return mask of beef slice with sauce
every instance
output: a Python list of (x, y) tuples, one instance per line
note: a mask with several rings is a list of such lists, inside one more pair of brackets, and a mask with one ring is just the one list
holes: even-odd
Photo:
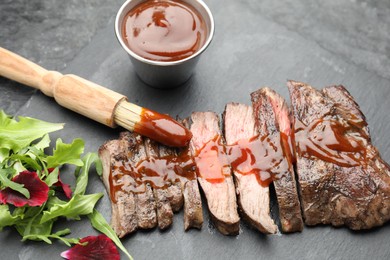
[[(233, 167), (233, 171), (239, 208), (241, 215), (244, 220), (263, 233), (269, 234), (273, 234), (277, 232), (277, 227), (270, 215), (270, 198), (268, 186), (262, 186), (257, 179), (256, 174), (252, 168), (256, 162), (245, 160), (238, 165), (242, 168), (248, 167), (248, 173), (244, 174)], [(237, 144), (240, 141), (249, 141), (254, 139), (258, 135), (255, 123), (252, 107), (247, 105), (235, 103), (227, 103), (223, 116), (224, 126), (224, 133), (226, 144), (231, 146), (231, 149), (241, 149)], [(246, 147), (242, 147), (242, 150), (238, 152), (241, 155), (246, 152)], [(256, 151), (249, 151), (253, 155)], [(256, 149), (261, 149), (261, 147), (257, 147)]]
[[(181, 178), (181, 183), (183, 191), (184, 201), (184, 226), (185, 230), (192, 228), (202, 229), (203, 221), (203, 213), (201, 197), (198, 183), (197, 179), (194, 159), (188, 147), (178, 151), (183, 155), (181, 156), (186, 156), (192, 161), (187, 163), (194, 164), (194, 168), (190, 170), (187, 174), (190, 175), (189, 178)], [(189, 128), (189, 124), (188, 120), (178, 120), (187, 128)]]
[[(156, 227), (157, 223), (156, 209), (156, 205), (152, 188), (150, 184), (146, 183), (141, 183), (138, 188), (141, 189), (139, 192), (135, 192), (136, 202), (136, 211), (138, 226), (139, 229), (150, 229)], [(125, 132), (121, 132), (119, 139), (127, 144), (128, 158), (129, 161), (135, 170), (138, 163), (143, 160), (147, 159), (147, 155), (143, 138), (139, 135), (135, 133)]]
[[(172, 225), (173, 221), (173, 212), (170, 200), (171, 196), (172, 197), (167, 187), (163, 187), (159, 188), (154, 187), (153, 192), (156, 203), (157, 222), (159, 229), (164, 230), (168, 228)], [(149, 161), (160, 157), (160, 149), (159, 144), (153, 141), (146, 137), (144, 142)], [(155, 177), (160, 179), (162, 173), (156, 173), (157, 177)], [(158, 182), (160, 183), (164, 180), (160, 180)]]
[(279, 162), (276, 166), (268, 170), (275, 176), (273, 182), (276, 194), (279, 210), (279, 216), (281, 227), (283, 232), (293, 232), (302, 231), (303, 227), (303, 223), (300, 203), (297, 190), (291, 150), (290, 148), (291, 126), (289, 115), (289, 110), (284, 98), (269, 88), (265, 87), (251, 93), (252, 105), (258, 133), (260, 139), (270, 139), (275, 141), (272, 145), (276, 153), (274, 159)]
[(136, 174), (136, 166), (139, 161), (146, 159), (146, 153), (144, 143), (142, 137), (138, 134), (127, 132), (122, 132), (117, 140), (108, 141), (99, 148), (99, 156), (102, 161), (103, 167), (103, 172), (102, 179), (107, 191), (110, 195), (112, 210), (111, 225), (120, 238), (139, 229), (146, 229), (153, 228), (157, 225), (156, 212), (156, 207), (152, 189), (149, 184), (144, 184)]
[(171, 203), (176, 204), (176, 208), (181, 209), (184, 205), (184, 229), (187, 230), (191, 228), (201, 229), (203, 222), (203, 215), (201, 198), (196, 175), (195, 164), (191, 155), (188, 154), (189, 150), (185, 148), (180, 150), (161, 145), (160, 146), (159, 154), (160, 158), (168, 158), (166, 159), (175, 158), (174, 163), (169, 163), (168, 170), (173, 172), (169, 175), (174, 175), (174, 177), (169, 178), (167, 190), (172, 196)]
[(237, 204), (234, 183), (230, 167), (226, 162), (226, 158), (218, 150), (222, 148), (224, 143), (219, 123), (220, 123), (218, 115), (212, 112), (194, 112), (191, 116), (191, 120), (190, 131), (194, 134), (190, 143), (190, 148), (194, 156), (198, 171), (198, 181), (205, 195), (212, 222), (220, 233), (227, 235), (236, 235), (239, 231), (239, 216), (237, 210)]
[(127, 155), (126, 146), (119, 140), (111, 140), (104, 143), (99, 149), (99, 156), (102, 162), (103, 170), (102, 179), (111, 201), (111, 225), (113, 229), (120, 238), (124, 237), (124, 236), (137, 230), (136, 203), (136, 199), (134, 193), (128, 190), (120, 188), (124, 185), (130, 185), (133, 181), (130, 176), (123, 175), (123, 168), (128, 168), (128, 164), (124, 163), (127, 161)]
[(382, 160), (378, 151), (372, 144), (366, 120), (350, 93), (343, 86), (336, 86), (328, 87), (320, 91), (304, 83), (289, 81), (288, 86), (292, 104), (292, 111), (294, 118), (294, 133), (295, 137), (296, 163), (304, 220), (307, 225), (330, 224), (337, 226), (345, 225), (354, 230), (367, 229), (384, 224), (390, 217), (390, 172), (388, 164)]

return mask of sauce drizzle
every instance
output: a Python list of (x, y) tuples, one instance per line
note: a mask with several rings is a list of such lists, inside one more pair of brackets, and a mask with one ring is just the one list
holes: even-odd
[(366, 156), (366, 136), (363, 132), (364, 122), (355, 122), (335, 120), (325, 120), (321, 119), (313, 122), (307, 126), (296, 119), (295, 126), (295, 141), (298, 155), (308, 158), (312, 156), (316, 157), (324, 161), (333, 163), (343, 167), (352, 167), (364, 164)]
[(214, 183), (223, 182), (225, 177), (230, 175), (230, 166), (235, 171), (244, 175), (251, 174), (255, 174), (256, 178), (260, 185), (267, 187), (275, 179), (279, 178), (289, 170), (288, 162), (285, 158), (284, 152), (282, 148), (282, 141), (280, 135), (271, 135), (260, 138), (256, 136), (248, 140), (241, 140), (234, 144), (230, 145), (223, 145), (221, 142), (221, 136), (217, 135), (200, 149), (196, 153), (194, 158), (197, 166), (198, 176), (205, 179), (210, 182)]
[(212, 139), (203, 145), (204, 146), (195, 152), (194, 159), (196, 163), (198, 176), (212, 183), (219, 183), (224, 181), (226, 175), (230, 175), (229, 162), (226, 153), (225, 146), (221, 142), (221, 136), (217, 135)]
[(171, 155), (158, 158), (153, 157), (139, 161), (138, 164), (133, 167), (127, 160), (119, 161), (112, 167), (109, 178), (110, 188), (110, 196), (112, 201), (116, 204), (115, 193), (121, 190), (126, 192), (139, 193), (145, 192), (145, 184), (149, 184), (156, 189), (165, 189), (173, 183), (180, 181), (184, 182), (196, 179), (196, 167), (192, 157), (190, 154), (188, 149), (185, 149), (177, 155)]
[(285, 159), (281, 144), (281, 140), (280, 135), (268, 135), (260, 138), (256, 136), (248, 140), (240, 140), (235, 144), (227, 147), (227, 153), (232, 169), (239, 173), (244, 175), (251, 174), (255, 174), (258, 183), (264, 187), (267, 187), (272, 181), (281, 177), (289, 167)]
[(188, 180), (194, 180), (196, 177), (196, 167), (194, 162), (191, 156), (189, 156), (188, 152), (189, 151), (185, 150), (177, 156), (171, 155), (158, 158), (151, 158), (141, 161), (137, 166), (137, 171), (142, 177), (142, 182), (151, 184), (155, 188), (166, 188), (173, 183), (177, 182), (181, 180), (184, 182)]

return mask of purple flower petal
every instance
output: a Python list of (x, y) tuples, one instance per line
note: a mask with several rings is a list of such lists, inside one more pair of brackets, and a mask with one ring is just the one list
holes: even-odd
[(21, 207), (26, 205), (33, 206), (40, 206), (47, 201), (49, 189), (48, 185), (39, 178), (36, 172), (24, 171), (21, 172), (12, 179), (12, 181), (23, 185), (28, 190), (30, 194), (30, 198), (28, 199), (22, 194), (15, 190), (8, 188), (4, 188), (6, 189), (0, 191), (0, 202), (4, 204), (9, 203), (7, 204), (12, 204), (17, 207)]
[[(71, 199), (72, 195), (72, 191), (69, 184), (64, 183), (60, 178), (60, 173), (59, 171), (58, 180), (56, 183), (52, 184), (57, 187), (61, 187), (65, 195), (68, 199)], [(49, 174), (55, 169), (53, 168), (49, 168), (48, 170)]]
[[(108, 259), (113, 260), (120, 260), (120, 255), (115, 245), (110, 238), (105, 235), (100, 235), (98, 236), (88, 236), (80, 240), (79, 243), (74, 246), (70, 249), (61, 253), (62, 257), (69, 260), (88, 260), (92, 259), (99, 260), (99, 259), (104, 260)], [(87, 245), (83, 245), (84, 242)]]

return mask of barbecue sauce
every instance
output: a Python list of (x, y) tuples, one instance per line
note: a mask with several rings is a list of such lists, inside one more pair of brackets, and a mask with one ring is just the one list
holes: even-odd
[(178, 155), (173, 155), (165, 156), (158, 158), (151, 158), (141, 161), (137, 166), (137, 171), (142, 177), (143, 182), (151, 184), (152, 187), (157, 189), (166, 188), (172, 184), (177, 182), (181, 180), (184, 182), (188, 180), (194, 180), (196, 177), (196, 167), (194, 162), (191, 156), (189, 155), (188, 150), (184, 150)]
[(110, 196), (112, 201), (116, 204), (115, 193), (121, 190), (127, 192), (140, 193), (145, 192), (145, 184), (149, 184), (156, 189), (164, 189), (168, 187), (173, 183), (180, 181), (196, 180), (196, 168), (195, 163), (187, 147), (177, 155), (170, 155), (157, 158), (153, 157), (139, 161), (134, 167), (126, 160), (118, 162), (112, 167), (109, 178), (110, 188)]
[(223, 182), (225, 178), (225, 174), (230, 175), (230, 169), (226, 169), (226, 167), (229, 167), (229, 162), (226, 153), (225, 146), (221, 142), (221, 136), (217, 135), (208, 142), (204, 144), (204, 146), (195, 152), (194, 159), (196, 163), (198, 176), (212, 183), (218, 183)]
[(256, 178), (260, 185), (267, 187), (273, 180), (281, 177), (289, 168), (288, 162), (285, 159), (285, 154), (282, 148), (282, 144), (281, 135), (269, 135), (260, 138), (256, 136), (248, 140), (241, 140), (234, 144), (230, 145), (223, 145), (221, 142), (221, 136), (217, 135), (200, 149), (196, 153), (194, 158), (196, 163), (198, 176), (212, 183), (223, 182), (226, 176), (230, 176), (230, 170), (225, 167), (230, 167), (235, 171), (244, 175), (251, 174), (255, 174)]
[(328, 162), (344, 167), (352, 167), (364, 164), (366, 155), (367, 135), (362, 131), (365, 124), (363, 121), (349, 120), (345, 121), (337, 120), (327, 120), (319, 119), (307, 126), (297, 119), (294, 126), (295, 130), (294, 138), (296, 144), (297, 154), (303, 157), (309, 158), (313, 156), (322, 160)]
[(141, 114), (141, 118), (140, 122), (136, 123), (133, 130), (146, 136), (158, 142), (168, 146), (178, 147), (182, 147), (187, 146), (192, 137), (192, 133), (187, 129), (167, 115), (161, 114), (154, 111), (143, 108)]
[[(297, 156), (309, 158), (314, 157), (344, 167), (352, 167), (366, 164), (366, 158), (367, 134), (364, 129), (367, 124), (363, 121), (352, 117), (347, 119), (329, 120), (319, 119), (308, 125), (296, 120), (294, 125), (293, 134), (282, 133), (260, 137), (256, 136), (248, 140), (241, 140), (231, 145), (224, 145), (221, 141), (221, 136), (217, 135), (196, 152), (193, 158), (187, 148), (177, 155), (167, 156), (159, 158), (152, 158), (140, 161), (134, 169), (126, 160), (114, 164), (110, 177), (110, 185), (111, 199), (115, 202), (115, 191), (122, 190), (136, 193), (145, 191), (145, 183), (149, 183), (155, 188), (165, 188), (171, 184), (180, 180), (193, 180), (198, 176), (212, 183), (223, 182), (226, 176), (230, 176), (230, 171), (227, 167), (231, 166), (233, 170), (243, 175), (254, 174), (260, 185), (266, 187), (274, 180), (281, 178), (290, 168), (295, 159), (293, 155), (296, 151)], [(295, 151), (291, 151), (294, 146)]]
[(230, 145), (223, 145), (221, 136), (217, 135), (202, 147), (196, 151), (193, 157), (188, 148), (181, 151), (178, 155), (174, 155), (159, 157), (153, 157), (142, 160), (133, 168), (127, 160), (121, 162), (123, 163), (114, 166), (110, 176), (110, 186), (112, 200), (115, 202), (114, 193), (119, 190), (136, 193), (145, 192), (145, 184), (149, 183), (153, 188), (160, 189), (166, 188), (173, 183), (180, 181), (193, 180), (198, 176), (212, 183), (219, 183), (223, 182), (226, 176), (230, 176), (230, 166), (235, 171), (244, 175), (251, 174), (255, 174), (256, 178), (260, 185), (267, 187), (272, 181), (281, 177), (288, 171), (290, 166), (285, 158), (288, 157), (289, 152), (285, 152), (282, 148), (283, 142), (283, 138), (287, 140), (287, 135), (282, 134), (278, 135), (271, 135), (260, 137), (256, 136), (248, 140), (241, 140), (234, 144)]
[(117, 202), (115, 196), (116, 192), (120, 191), (129, 192), (139, 193), (145, 191), (145, 184), (143, 183), (141, 174), (129, 164), (128, 160), (124, 160), (120, 161), (117, 161), (115, 165), (112, 166), (109, 177), (110, 193), (111, 200), (115, 203)]
[(281, 147), (281, 135), (268, 135), (261, 137), (256, 136), (248, 140), (239, 140), (236, 144), (227, 146), (227, 153), (229, 161), (233, 170), (244, 175), (251, 174), (255, 174), (258, 183), (264, 187), (268, 187), (272, 181), (281, 177), (288, 169), (288, 165)]
[(126, 15), (122, 28), (122, 34), (126, 43), (133, 52), (146, 59), (157, 61), (169, 62), (184, 59), (194, 54), (202, 47), (205, 42), (207, 32), (206, 25), (202, 17), (197, 10), (185, 2), (166, 0), (150, 0), (141, 3), (134, 8)]

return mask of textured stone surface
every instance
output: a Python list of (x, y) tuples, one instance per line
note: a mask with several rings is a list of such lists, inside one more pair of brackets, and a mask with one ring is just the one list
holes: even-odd
[[(117, 42), (113, 32), (112, 16), (102, 23), (91, 38), (85, 39), (73, 55), (66, 55), (70, 60), (59, 57), (56, 62), (40, 52), (37, 58), (46, 64), (52, 63), (59, 70), (75, 73), (128, 96), (131, 101), (161, 112), (186, 117), (193, 111), (210, 111), (222, 112), (227, 101), (249, 103), (249, 93), (264, 85), (270, 86), (283, 96), (288, 97), (286, 79), (302, 80), (317, 87), (343, 83), (356, 99), (367, 117), (374, 143), (386, 161), (390, 162), (390, 102), (390, 84), (385, 67), (388, 62), (388, 32), (382, 28), (389, 25), (388, 0), (367, 3), (330, 0), (316, 5), (308, 1), (286, 1), (230, 0), (220, 1), (206, 0), (215, 16), (216, 26), (215, 38), (200, 60), (195, 74), (189, 82), (177, 89), (162, 90), (149, 88), (137, 78), (128, 58)], [(125, 246), (136, 259), (347, 259), (390, 259), (389, 237), (390, 224), (367, 232), (352, 232), (345, 228), (333, 228), (328, 226), (305, 228), (302, 233), (287, 235), (264, 236), (242, 224), (240, 236), (229, 237), (219, 234), (208, 222), (209, 216), (205, 210), (205, 223), (201, 231), (183, 232), (182, 214), (175, 215), (173, 226), (165, 232), (156, 231), (140, 232), (122, 240)], [(56, 105), (53, 100), (42, 95), (34, 94), (28, 103), (19, 99), (20, 105), (25, 104), (19, 111), (14, 104), (13, 108), (18, 114), (31, 116), (54, 122), (65, 122), (65, 129), (52, 135), (52, 140), (60, 136), (65, 142), (80, 137), (86, 140), (86, 151), (96, 151), (104, 141), (117, 137), (118, 131), (110, 129)], [(61, 251), (68, 249), (62, 244), (57, 242), (52, 245), (31, 242), (23, 243), (15, 230), (6, 228), (0, 234), (0, 259), (58, 259)], [(59, 221), (58, 230), (67, 227), (72, 229), (72, 238), (96, 233), (85, 220), (77, 222)], [(91, 174), (87, 192), (101, 192), (104, 188), (96, 174)], [(110, 219), (110, 203), (105, 195), (97, 208), (106, 218)], [(112, 5), (101, 1), (101, 9), (105, 5)], [(1, 108), (8, 101), (1, 100)], [(83, 1), (68, 2), (77, 5)], [(11, 95), (7, 99), (19, 100)], [(30, 57), (37, 55), (33, 50)], [(3, 78), (4, 84), (11, 84)], [(372, 64), (382, 64), (375, 68)], [(82, 27), (82, 21), (76, 27)]]
[[(359, 0), (331, 0), (327, 1), (293, 0), (284, 0), (278, 1), (266, 0), (264, 1), (241, 1), (243, 5), (248, 5), (260, 15), (292, 31), (297, 32), (308, 41), (312, 41), (327, 50), (339, 56), (346, 61), (355, 64), (375, 73), (384, 78), (390, 79), (390, 1), (384, 0), (363, 1)], [(62, 71), (86, 45), (90, 42), (94, 35), (112, 19), (123, 1), (119, 0), (108, 1), (102, 0), (1, 0), (0, 5), (0, 46), (7, 48), (49, 69)], [(4, 79), (0, 77), (0, 107), (11, 113), (15, 113), (21, 105), (25, 103), (34, 91)]]
[[(31, 60), (50, 70), (54, 70), (63, 71), (74, 58), (91, 40), (96, 33), (103, 28), (105, 28), (111, 19), (113, 19), (122, 2), (121, 0), (68, 0), (64, 1), (56, 0), (2, 0), (0, 3), (0, 46), (15, 52), (26, 58)], [(4, 109), (11, 114), (15, 113), (31, 96), (35, 91), (0, 77), (0, 109)]]
[(390, 79), (390, 1), (386, 0), (338, 0), (318, 1), (302, 0), (298, 1), (292, 0), (285, 0), (277, 1), (268, 0), (256, 2), (250, 6), (261, 14), (275, 22), (282, 25), (290, 30), (297, 32), (309, 41), (313, 41), (323, 48), (339, 56), (345, 60), (363, 67), (385, 78)]

